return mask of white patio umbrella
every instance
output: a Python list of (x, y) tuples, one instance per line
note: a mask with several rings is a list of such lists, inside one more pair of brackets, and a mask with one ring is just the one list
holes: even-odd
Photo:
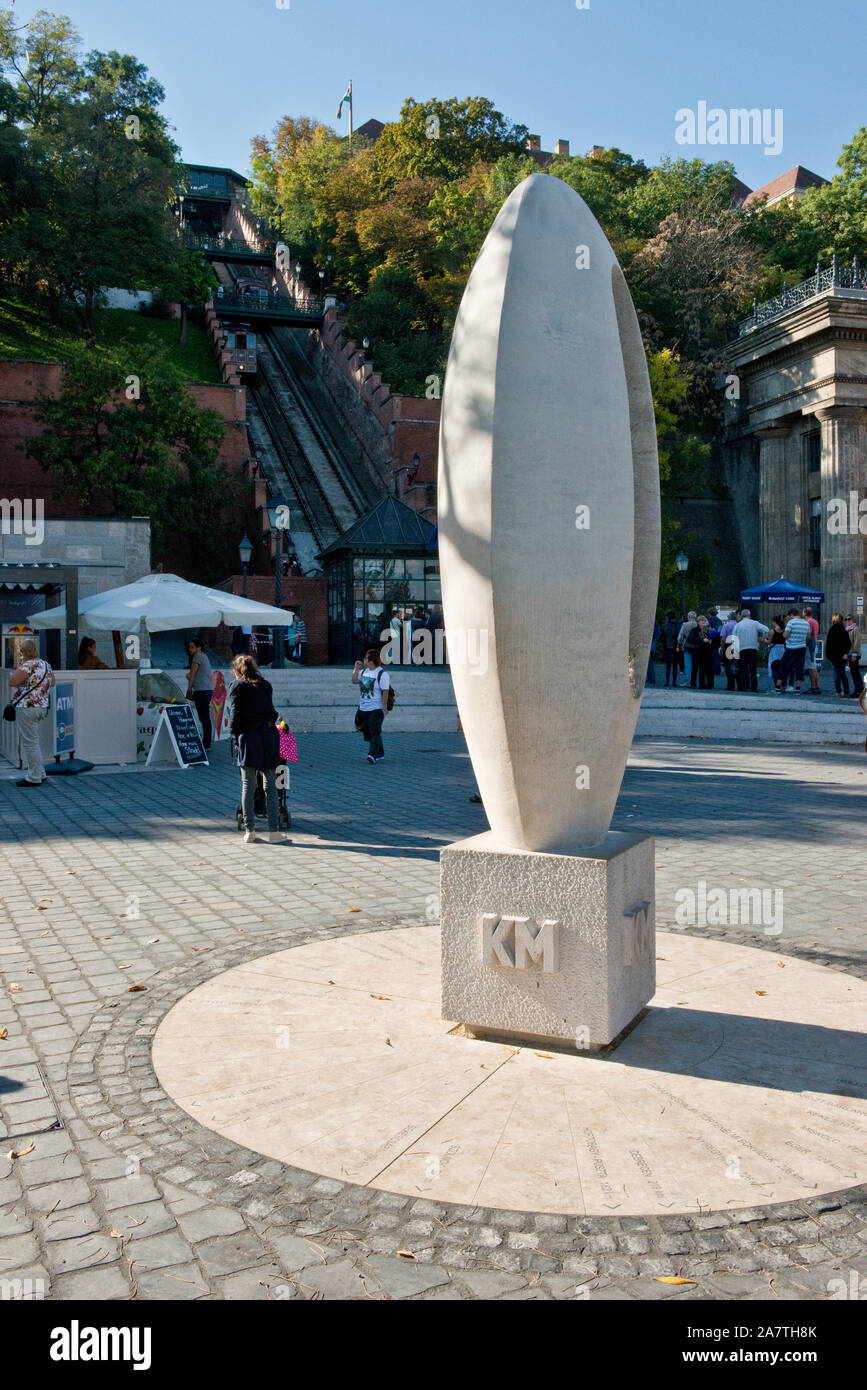
[[(229, 625), (289, 626), (294, 614), (283, 609), (189, 582), (172, 574), (154, 573), (130, 584), (84, 599), (79, 606), (79, 623), (90, 631), (138, 633), (143, 623), (149, 633), (201, 627), (217, 627), (221, 622)], [(66, 626), (66, 608), (61, 606), (34, 615), (27, 620), (34, 628), (62, 628)]]

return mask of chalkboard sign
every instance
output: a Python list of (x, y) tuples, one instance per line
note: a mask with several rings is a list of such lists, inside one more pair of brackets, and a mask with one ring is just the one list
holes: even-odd
[(162, 711), (156, 733), (146, 763), (164, 761), (174, 755), (181, 766), (208, 765), (209, 761), (191, 707), (187, 704), (173, 704), (165, 706)]

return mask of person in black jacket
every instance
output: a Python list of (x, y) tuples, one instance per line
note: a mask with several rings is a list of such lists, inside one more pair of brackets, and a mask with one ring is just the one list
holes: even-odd
[(680, 628), (680, 624), (676, 619), (674, 611), (670, 609), (666, 615), (666, 620), (662, 626), (661, 633), (663, 657), (665, 668), (665, 687), (677, 685), (678, 659), (677, 641)]
[(256, 841), (254, 804), (258, 773), (262, 773), (265, 784), (269, 842), (283, 842), (285, 838), (278, 830), (277, 766), (279, 759), (279, 734), (275, 724), (279, 716), (274, 706), (272, 685), (260, 675), (255, 659), (248, 655), (238, 655), (231, 665), (236, 679), (230, 688), (227, 702), (230, 731), (236, 744), (242, 791), (242, 810), (245, 842)]
[(825, 653), (834, 670), (835, 691), (838, 697), (846, 697), (849, 693), (847, 674), (847, 660), (851, 647), (851, 640), (846, 630), (842, 613), (834, 613), (832, 617), (831, 625), (828, 631), (825, 644)]

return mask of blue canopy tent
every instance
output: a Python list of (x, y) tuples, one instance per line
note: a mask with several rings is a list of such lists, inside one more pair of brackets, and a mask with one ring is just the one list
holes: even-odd
[(796, 584), (782, 576), (777, 580), (763, 585), (753, 586), (740, 592), (741, 604), (762, 602), (777, 603), (794, 603), (821, 604), (825, 602), (825, 593), (809, 587)]

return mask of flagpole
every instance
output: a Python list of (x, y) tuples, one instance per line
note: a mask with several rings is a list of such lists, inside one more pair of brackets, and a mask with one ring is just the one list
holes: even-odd
[(352, 80), (350, 80), (349, 85), (349, 145), (351, 151), (353, 132), (353, 95)]

